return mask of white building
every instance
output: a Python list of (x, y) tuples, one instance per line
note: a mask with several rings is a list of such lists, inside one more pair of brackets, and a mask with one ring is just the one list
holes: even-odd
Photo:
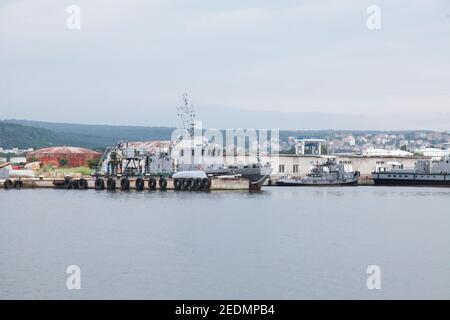
[(322, 139), (314, 138), (301, 138), (295, 140), (295, 153), (301, 155), (321, 155), (322, 153), (322, 145), (326, 145), (326, 140)]
[(408, 157), (413, 156), (413, 153), (406, 151), (398, 149), (386, 150), (388, 149), (380, 149), (370, 148), (362, 152), (363, 157), (364, 156), (383, 156), (404, 157)]
[(25, 163), (27, 162), (26, 157), (11, 157), (10, 160), (11, 163), (14, 164)]
[(442, 157), (449, 156), (450, 154), (450, 150), (444, 150), (436, 148), (423, 148), (416, 151), (416, 152), (424, 156), (429, 157)]
[(0, 152), (3, 153), (7, 153), (20, 154), (33, 151), (35, 150), (33, 148), (23, 149), (16, 148), (4, 149), (1, 146), (0, 148)]

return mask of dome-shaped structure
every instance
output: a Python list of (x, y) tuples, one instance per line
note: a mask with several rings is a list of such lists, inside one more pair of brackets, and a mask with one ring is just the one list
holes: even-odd
[(64, 146), (60, 147), (50, 147), (37, 150), (27, 153), (27, 161), (39, 161), (46, 165), (61, 166), (62, 163), (67, 166), (72, 167), (87, 166), (89, 160), (99, 158), (101, 157), (101, 153), (88, 149), (76, 147), (69, 147)]

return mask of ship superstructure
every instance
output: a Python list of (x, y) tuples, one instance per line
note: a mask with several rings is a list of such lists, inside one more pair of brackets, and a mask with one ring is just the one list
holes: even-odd
[(284, 177), (278, 180), (276, 184), (279, 186), (338, 186), (357, 185), (358, 181), (360, 175), (358, 171), (346, 172), (343, 164), (337, 163), (335, 158), (328, 156), (326, 162), (314, 165), (309, 174), (303, 177)]

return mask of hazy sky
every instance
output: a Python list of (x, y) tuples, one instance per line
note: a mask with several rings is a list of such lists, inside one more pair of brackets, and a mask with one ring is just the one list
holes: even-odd
[[(229, 120), (240, 117), (239, 109), (247, 117), (264, 117), (274, 111), (290, 114), (309, 112), (346, 113), (371, 115), (383, 113), (450, 113), (450, 1), (446, 0), (335, 0), (282, 0), (264, 1), (250, 0), (204, 1), (174, 0), (70, 0), (0, 0), (0, 118), (12, 118), (69, 122), (154, 125), (172, 125), (176, 122), (175, 107), (181, 103), (181, 94), (187, 90), (198, 109), (214, 115), (214, 110), (229, 110)], [(381, 30), (370, 31), (366, 26), (367, 7), (373, 3), (381, 8)], [(81, 30), (69, 30), (66, 26), (68, 5), (78, 5), (81, 9)], [(283, 125), (275, 122), (274, 127)]]

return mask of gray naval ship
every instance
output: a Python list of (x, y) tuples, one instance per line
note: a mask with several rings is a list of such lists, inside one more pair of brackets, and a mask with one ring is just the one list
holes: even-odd
[[(203, 171), (209, 176), (238, 176), (249, 180), (250, 190), (259, 190), (270, 176), (272, 170), (270, 163), (262, 164), (258, 155), (255, 162), (243, 164), (225, 164), (222, 152), (224, 146), (215, 143), (214, 141), (208, 140), (204, 137), (195, 135), (195, 115), (193, 107), (189, 102), (187, 98), (187, 94), (183, 94), (183, 105), (178, 108), (178, 115), (182, 120), (184, 134), (175, 142), (175, 148), (179, 149), (172, 153), (177, 171), (194, 171), (199, 170)], [(215, 150), (214, 155), (209, 155), (209, 159), (213, 163), (196, 163), (195, 152), (205, 155)], [(187, 154), (187, 163), (183, 163), (183, 159), (186, 159)]]
[(437, 161), (434, 161), (426, 159), (418, 159), (415, 164), (415, 167), (410, 169), (402, 167), (402, 165), (394, 166), (389, 170), (385, 168), (380, 168), (376, 171), (372, 172), (372, 177), (375, 185), (404, 186), (450, 186), (450, 157), (445, 157)]
[(344, 165), (336, 162), (335, 158), (331, 158), (322, 164), (317, 164), (312, 168), (311, 172), (304, 177), (286, 177), (279, 179), (276, 183), (277, 186), (348, 186), (357, 185), (360, 174), (358, 171), (350, 172), (346, 172), (344, 169)]

